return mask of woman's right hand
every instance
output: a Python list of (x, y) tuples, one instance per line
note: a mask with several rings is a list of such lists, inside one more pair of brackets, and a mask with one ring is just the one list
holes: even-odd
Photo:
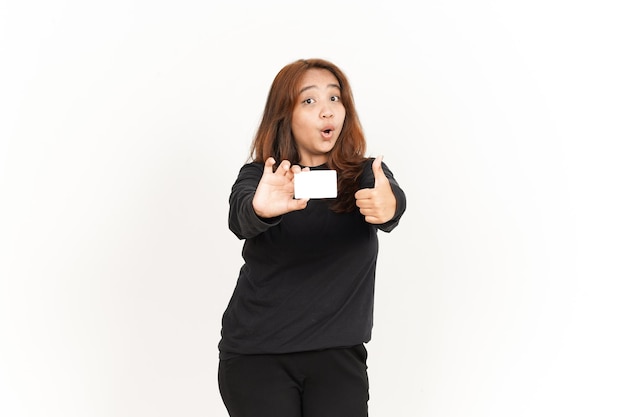
[(273, 168), (276, 159), (269, 157), (265, 162), (264, 171), (261, 179), (257, 187), (252, 203), (254, 211), (259, 217), (266, 218), (276, 217), (292, 211), (305, 209), (308, 199), (294, 199), (294, 175), (300, 172), (301, 168), (297, 165), (291, 166), (289, 161), (282, 161), (274, 173)]

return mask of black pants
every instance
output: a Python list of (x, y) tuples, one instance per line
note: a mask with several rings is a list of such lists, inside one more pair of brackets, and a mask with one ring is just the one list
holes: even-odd
[(369, 398), (369, 387), (366, 362), (367, 352), (363, 344), (356, 347), (273, 355), (244, 355), (220, 361), (218, 375), (220, 391), (225, 405), (231, 417), (366, 417), (368, 413), (367, 402)]

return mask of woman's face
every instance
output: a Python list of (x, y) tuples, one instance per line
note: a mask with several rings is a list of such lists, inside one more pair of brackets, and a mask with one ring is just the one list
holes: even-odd
[(299, 164), (303, 166), (317, 166), (326, 163), (328, 159), (328, 153), (334, 147), (342, 129), (345, 117), (345, 109), (342, 103), (338, 79), (329, 71), (324, 69), (311, 69), (306, 71), (299, 85), (299, 94), (292, 114), (292, 132), (300, 157)]

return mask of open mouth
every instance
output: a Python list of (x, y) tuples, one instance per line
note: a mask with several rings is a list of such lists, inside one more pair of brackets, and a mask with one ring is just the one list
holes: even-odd
[(324, 138), (331, 138), (333, 133), (333, 129), (332, 128), (328, 128), (321, 131)]

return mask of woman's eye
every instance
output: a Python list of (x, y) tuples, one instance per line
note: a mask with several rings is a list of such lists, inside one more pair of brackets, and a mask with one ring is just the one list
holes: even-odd
[(340, 97), (338, 96), (332, 96), (331, 99), (331, 101), (340, 101)]
[(311, 104), (315, 102), (315, 100), (311, 98), (308, 98), (304, 100), (303, 103), (307, 104)]

